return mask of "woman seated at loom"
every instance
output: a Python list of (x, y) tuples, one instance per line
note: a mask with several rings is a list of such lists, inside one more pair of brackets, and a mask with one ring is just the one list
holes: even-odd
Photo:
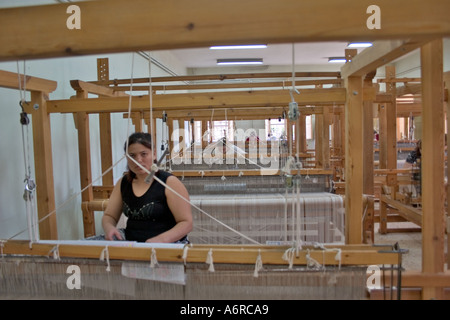
[[(128, 171), (115, 185), (102, 219), (102, 224), (106, 240), (121, 240), (158, 243), (188, 243), (187, 235), (192, 230), (193, 222), (190, 203), (178, 197), (177, 193), (189, 201), (188, 191), (178, 178), (167, 172), (157, 171), (153, 180), (149, 183), (145, 181), (156, 158), (156, 152), (152, 150), (151, 135), (147, 133), (133, 133), (128, 140), (128, 153), (131, 158), (127, 157)], [(117, 224), (123, 212), (128, 219), (126, 229), (118, 229)], [(127, 142), (124, 150), (127, 152)], [(157, 179), (161, 180), (164, 184), (160, 183)]]

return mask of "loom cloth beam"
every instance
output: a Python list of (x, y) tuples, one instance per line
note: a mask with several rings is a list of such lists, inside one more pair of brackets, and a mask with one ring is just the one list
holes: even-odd
[[(205, 263), (209, 250), (212, 249), (214, 263), (255, 264), (256, 258), (260, 253), (264, 264), (283, 265), (289, 264), (282, 258), (284, 253), (290, 247), (282, 246), (248, 246), (244, 245), (234, 246), (228, 245), (224, 246), (218, 245), (189, 245), (186, 262)], [(306, 249), (310, 248), (311, 257), (321, 263), (325, 256), (325, 264), (338, 266), (339, 262), (335, 258), (338, 251), (332, 251), (333, 248), (341, 249), (341, 265), (364, 265), (391, 264), (395, 265), (399, 263), (399, 254), (395, 252), (387, 252), (393, 248), (389, 247), (377, 247), (361, 245), (357, 246), (325, 246), (331, 251), (325, 251), (311, 247), (307, 247), (299, 251), (299, 255), (294, 258), (294, 265), (303, 265), (307, 264)], [(55, 244), (45, 244), (33, 243), (31, 250), (29, 241), (17, 240), (10, 240), (3, 244), (3, 254), (21, 254), (33, 256), (48, 256)], [(148, 261), (151, 254), (151, 248), (136, 248), (117, 246), (112, 242), (108, 247), (110, 260), (125, 260)], [(104, 246), (88, 245), (76, 245), (60, 244), (58, 248), (60, 257), (99, 259)], [(183, 262), (183, 249), (156, 248), (158, 261), (175, 262)]]
[[(68, 5), (62, 4), (4, 9), (0, 10), (0, 60), (32, 59), (113, 52), (126, 52), (138, 50), (155, 50), (200, 47), (215, 45), (253, 43), (287, 43), (321, 41), (349, 41), (385, 39), (399, 39), (407, 37), (434, 37), (450, 35), (450, 23), (447, 14), (450, 10), (450, 2), (443, 0), (431, 0), (425, 3), (421, 0), (399, 0), (395, 2), (384, 0), (377, 1), (377, 5), (381, 8), (381, 28), (374, 30), (368, 29), (367, 22), (370, 16), (365, 12), (373, 2), (369, 0), (358, 1), (346, 0), (302, 1), (288, 0), (281, 3), (268, 0), (252, 0), (246, 1), (232, 0), (225, 6), (206, 0), (196, 0), (192, 2), (158, 0), (150, 2), (143, 0), (117, 0), (108, 2), (94, 1), (78, 3), (81, 14), (81, 29), (71, 30), (65, 26), (69, 16), (66, 12)], [(147, 30), (143, 34), (132, 30)], [(120, 12), (127, 12), (127, 14), (116, 14)]]

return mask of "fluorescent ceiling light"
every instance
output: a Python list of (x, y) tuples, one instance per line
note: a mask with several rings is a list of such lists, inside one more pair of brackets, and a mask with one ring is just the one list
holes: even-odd
[(347, 61), (345, 57), (330, 57), (328, 60), (329, 63), (346, 63), (346, 61)]
[(213, 50), (221, 50), (240, 49), (260, 49), (267, 48), (267, 45), (263, 45), (259, 44), (261, 45), (238, 45), (220, 46), (211, 46), (210, 49)]
[(349, 43), (347, 47), (350, 48), (364, 48), (371, 47), (372, 45), (372, 43), (368, 42), (352, 42), (354, 43)]
[(263, 64), (263, 59), (261, 58), (256, 58), (246, 59), (242, 58), (244, 59), (217, 59), (217, 65), (259, 65)]

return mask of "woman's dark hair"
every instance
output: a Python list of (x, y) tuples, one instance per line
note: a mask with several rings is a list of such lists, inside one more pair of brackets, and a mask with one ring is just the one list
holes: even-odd
[[(152, 149), (152, 143), (151, 134), (143, 132), (137, 132), (130, 135), (127, 142), (125, 142), (124, 147), (124, 151), (127, 152), (127, 145), (129, 146), (136, 143), (139, 143), (146, 147), (150, 149)], [(126, 175), (127, 179), (131, 182), (136, 176), (136, 174), (130, 170), (127, 165), (127, 169)]]
[(421, 156), (421, 140), (420, 138), (417, 142), (415, 150), (418, 158), (422, 157)]

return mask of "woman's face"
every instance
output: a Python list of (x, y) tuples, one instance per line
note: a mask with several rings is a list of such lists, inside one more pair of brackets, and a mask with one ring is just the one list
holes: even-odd
[[(131, 158), (133, 159), (143, 167), (149, 171), (150, 171), (151, 167), (153, 163), (154, 157), (153, 153), (151, 149), (139, 143), (135, 143), (128, 146), (128, 152)], [(137, 164), (133, 161), (127, 157), (128, 165), (131, 171), (138, 175), (147, 175), (148, 173)]]

